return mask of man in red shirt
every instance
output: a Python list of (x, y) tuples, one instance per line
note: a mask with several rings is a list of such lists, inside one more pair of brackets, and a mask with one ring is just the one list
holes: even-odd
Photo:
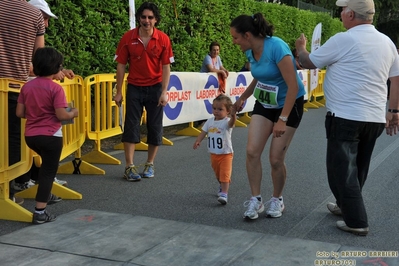
[(155, 28), (161, 20), (158, 8), (155, 4), (148, 2), (144, 2), (138, 9), (136, 13), (136, 19), (139, 23), (139, 27), (128, 31), (122, 37), (116, 50), (115, 59), (117, 62), (117, 75), (116, 79), (117, 83), (116, 87), (117, 91), (114, 97), (116, 104), (120, 106), (122, 99), (122, 86), (124, 79), (126, 64), (129, 64), (128, 86), (126, 92), (126, 109), (124, 131), (122, 137), (122, 141), (124, 146), (126, 165), (124, 177), (128, 181), (140, 181), (141, 177), (134, 163), (135, 144), (140, 142), (140, 123), (144, 107), (147, 114), (147, 124), (148, 134), (147, 138), (148, 148), (148, 156), (142, 176), (146, 178), (154, 177), (154, 160), (159, 147), (162, 143), (163, 127), (163, 108), (167, 103), (167, 97), (166, 93), (170, 78), (170, 64), (174, 62), (173, 54), (169, 37), (161, 31)]

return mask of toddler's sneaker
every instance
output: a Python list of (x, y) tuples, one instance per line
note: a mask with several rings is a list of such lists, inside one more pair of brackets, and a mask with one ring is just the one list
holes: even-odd
[(248, 201), (244, 202), (244, 207), (247, 207), (247, 209), (244, 214), (244, 218), (255, 219), (259, 218), (258, 217), (258, 214), (264, 211), (264, 206), (262, 202), (260, 201), (255, 197), (250, 197), (252, 198)]
[(143, 178), (150, 178), (154, 177), (154, 165), (149, 163), (146, 163), (145, 166), (143, 173)]
[(222, 205), (226, 205), (228, 201), (228, 197), (227, 194), (223, 193), (220, 193), (219, 197), (218, 198), (218, 203), (219, 201)]
[(282, 216), (282, 212), (283, 212), (285, 208), (282, 198), (281, 200), (278, 198), (272, 197), (266, 204), (267, 208), (266, 212), (266, 216), (269, 217), (273, 218), (277, 218)]
[(134, 166), (132, 167), (127, 167), (125, 170), (124, 174), (124, 178), (128, 181), (140, 181), (141, 179), (141, 177), (137, 170), (138, 169)]

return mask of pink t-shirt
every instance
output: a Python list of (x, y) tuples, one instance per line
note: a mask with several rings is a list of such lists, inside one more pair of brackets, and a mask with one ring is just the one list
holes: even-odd
[(55, 109), (60, 108), (67, 108), (67, 103), (65, 93), (63, 88), (58, 84), (47, 78), (39, 77), (27, 82), (21, 89), (18, 102), (25, 105), (25, 118), (27, 119), (25, 129), (25, 136), (35, 136), (39, 135), (52, 136), (60, 130), (61, 126), (61, 121), (56, 116)]

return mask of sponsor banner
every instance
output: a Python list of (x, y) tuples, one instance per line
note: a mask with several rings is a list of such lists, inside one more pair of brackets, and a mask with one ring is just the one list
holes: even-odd
[[(176, 72), (172, 72), (170, 78), (167, 94), (168, 102), (164, 109), (163, 125), (168, 126), (206, 119), (212, 116), (212, 101), (220, 94), (218, 78), (216, 74), (208, 73)], [(225, 88), (225, 94), (231, 98), (233, 103), (245, 90), (253, 78), (250, 72), (229, 72), (229, 76), (226, 81)], [(255, 99), (252, 95), (247, 100), (241, 113), (246, 112), (251, 112), (255, 103)]]
[(135, 1), (133, 0), (129, 0), (129, 15), (130, 29), (134, 29), (136, 25), (135, 16)]
[[(171, 72), (170, 80), (167, 93), (168, 103), (164, 108), (163, 126), (169, 126), (207, 119), (212, 116), (212, 102), (220, 93), (218, 78), (216, 74), (210, 73), (176, 72)], [(253, 78), (250, 72), (229, 72), (229, 76), (226, 80), (225, 87), (225, 94), (230, 97), (233, 103), (239, 98), (246, 89), (248, 85), (252, 82)], [(255, 103), (255, 98), (251, 95), (245, 103), (243, 110), (239, 113), (251, 112)], [(304, 83), (307, 88), (308, 78), (307, 70), (299, 70), (299, 75)]]

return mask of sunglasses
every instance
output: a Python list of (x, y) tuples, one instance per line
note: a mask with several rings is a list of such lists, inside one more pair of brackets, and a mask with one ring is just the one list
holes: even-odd
[(147, 19), (148, 18), (150, 20), (154, 19), (154, 16), (149, 16), (141, 15), (140, 18), (143, 19)]

